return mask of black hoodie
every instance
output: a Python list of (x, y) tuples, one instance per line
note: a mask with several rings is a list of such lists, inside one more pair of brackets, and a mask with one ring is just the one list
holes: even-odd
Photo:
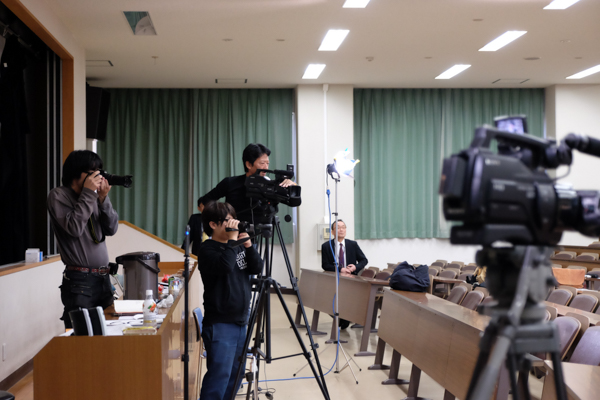
[(230, 241), (226, 244), (209, 239), (202, 244), (198, 256), (199, 269), (201, 274), (204, 286), (204, 303), (205, 315), (203, 320), (205, 324), (224, 323), (233, 323), (244, 326), (247, 322), (248, 312), (251, 295), (251, 287), (249, 276), (262, 272), (263, 261), (257, 251), (253, 246), (246, 248), (242, 245), (234, 248), (229, 246), (235, 241)]

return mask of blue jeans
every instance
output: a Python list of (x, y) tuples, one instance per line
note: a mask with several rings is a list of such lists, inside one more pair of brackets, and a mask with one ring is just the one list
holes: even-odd
[[(239, 356), (246, 353), (244, 346), (246, 335), (246, 325), (242, 326), (230, 323), (217, 323), (210, 325), (204, 325), (202, 331), (202, 336), (207, 354), (207, 371), (203, 379), (200, 397), (201, 400), (226, 400), (230, 399), (233, 392), (236, 378), (236, 373), (240, 363)], [(243, 368), (240, 376), (243, 376), (244, 372)], [(235, 393), (240, 388), (235, 387)]]

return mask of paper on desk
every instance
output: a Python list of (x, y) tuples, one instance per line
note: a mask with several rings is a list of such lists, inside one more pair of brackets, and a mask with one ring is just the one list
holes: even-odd
[(114, 303), (115, 312), (118, 314), (125, 313), (140, 313), (143, 309), (143, 304), (144, 300), (115, 300)]

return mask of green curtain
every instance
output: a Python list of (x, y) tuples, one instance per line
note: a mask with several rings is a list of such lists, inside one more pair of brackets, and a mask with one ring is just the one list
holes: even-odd
[[(112, 89), (106, 143), (99, 143), (98, 151), (104, 161), (105, 168), (111, 173), (134, 175), (134, 184), (132, 188), (113, 187), (110, 196), (120, 217), (174, 244), (182, 243), (184, 229), (189, 217), (189, 209), (196, 211), (196, 199), (207, 192), (225, 177), (244, 173), (241, 158), (244, 147), (251, 142), (263, 143), (272, 150), (271, 168), (283, 169), (292, 159), (292, 114), (294, 106), (293, 89), (234, 90), (216, 89)], [(292, 228), (284, 223), (282, 228), (286, 242), (292, 240)], [(286, 207), (280, 206), (280, 215), (285, 215)]]
[(527, 114), (529, 133), (542, 138), (544, 130), (544, 89), (354, 89), (354, 156), (362, 161), (355, 170), (356, 183), (355, 198), (355, 226), (357, 239), (410, 238), (448, 238), (450, 226), (445, 221), (441, 212), (441, 202), (437, 193), (443, 158), (469, 146), (475, 128), (485, 123), (493, 125), (493, 118), (500, 115), (517, 114)]
[[(286, 165), (292, 163), (292, 123), (294, 107), (294, 94), (292, 89), (258, 89), (250, 90), (233, 89), (229, 90), (193, 90), (192, 130), (194, 133), (192, 142), (193, 182), (193, 198), (197, 199), (213, 188), (225, 177), (245, 174), (241, 155), (244, 149), (249, 143), (262, 143), (271, 150), (269, 169), (286, 169)], [(293, 239), (293, 231), (290, 223), (283, 222), (283, 216), (291, 213), (290, 207), (279, 204), (279, 213), (283, 237), (286, 243), (291, 243)]]

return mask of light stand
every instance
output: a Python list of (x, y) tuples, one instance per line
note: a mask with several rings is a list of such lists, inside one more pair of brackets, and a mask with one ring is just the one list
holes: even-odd
[[(340, 349), (345, 358), (346, 362), (340, 370), (340, 358), (336, 357), (336, 368), (335, 373), (339, 373), (347, 367), (349, 367), (353, 375), (355, 382), (358, 383), (355, 373), (350, 363), (350, 361), (354, 362), (357, 367), (361, 370), (351, 356), (349, 356), (341, 344), (348, 341), (340, 341), (339, 314), (339, 273), (340, 269), (338, 253), (337, 255), (333, 245), (332, 251), (336, 268), (335, 308), (334, 311), (334, 325), (337, 329), (337, 340), (328, 340), (324, 343), (336, 343), (338, 347), (338, 352)], [(340, 174), (336, 168), (337, 160), (337, 156), (334, 163), (327, 165), (327, 174), (335, 181), (335, 208), (333, 214), (335, 217), (335, 228), (334, 245), (338, 242), (338, 237), (337, 226), (339, 218), (338, 209), (338, 186), (340, 179)], [(348, 176), (351, 169), (347, 174)]]
[(184, 400), (189, 400), (189, 331), (189, 284), (188, 286), (190, 273), (189, 272), (189, 240), (190, 226), (186, 225), (185, 239), (184, 270), (183, 276), (184, 278), (184, 351), (181, 358), (184, 364)]

